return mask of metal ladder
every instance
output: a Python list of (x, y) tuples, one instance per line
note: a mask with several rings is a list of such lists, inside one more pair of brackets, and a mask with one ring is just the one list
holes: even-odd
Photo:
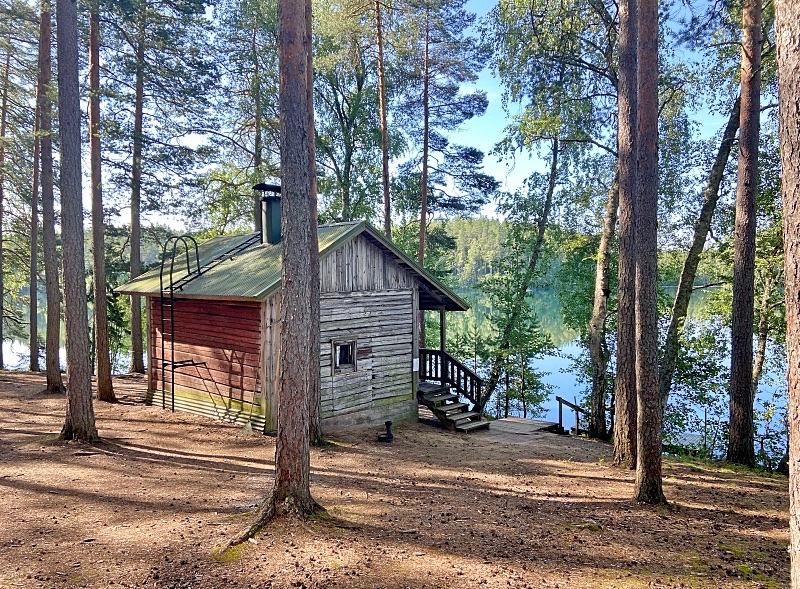
[[(198, 246), (194, 237), (189, 235), (169, 236), (163, 247), (160, 274), (160, 295), (161, 355), (161, 377), (162, 409), (166, 409), (166, 399), (167, 383), (169, 383), (171, 395), (171, 411), (175, 411), (175, 369), (186, 366), (204, 366), (206, 362), (198, 362), (192, 359), (175, 361), (175, 321), (174, 314), (175, 292), (181, 290), (189, 283), (216, 266), (242, 252), (260, 241), (260, 235), (256, 234), (200, 266)], [(182, 253), (185, 257), (185, 274), (175, 281), (176, 260)], [(178, 271), (184, 271), (183, 263), (180, 261)], [(179, 251), (179, 246), (183, 246), (183, 251)], [(192, 260), (191, 250), (194, 254)]]

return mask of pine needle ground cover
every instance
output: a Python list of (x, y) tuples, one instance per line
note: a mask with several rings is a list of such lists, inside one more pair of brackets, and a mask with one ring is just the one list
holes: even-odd
[(282, 519), (234, 554), (218, 555), (215, 548), (244, 525), (271, 481), (274, 439), (187, 413), (172, 413), (144, 405), (144, 381), (121, 377), (114, 382), (120, 404), (96, 403), (98, 430), (105, 443), (95, 446), (58, 443), (55, 438), (64, 415), (62, 395), (41, 395), (45, 382), (38, 376), (4, 372), (0, 376), (0, 485), (4, 504), (0, 512), (0, 587), (147, 587), (172, 588), (259, 587), (353, 588), (526, 587), (576, 588), (701, 587), (744, 588), (789, 586), (787, 479), (697, 462), (665, 461), (664, 491), (671, 505), (664, 508), (640, 507), (633, 502), (633, 473), (610, 466), (611, 446), (544, 433), (503, 437), (487, 432), (459, 436), (418, 422), (399, 425), (392, 445), (375, 441), (380, 427), (355, 430), (333, 437), (328, 447), (312, 450), (312, 493), (328, 513), (304, 523)]

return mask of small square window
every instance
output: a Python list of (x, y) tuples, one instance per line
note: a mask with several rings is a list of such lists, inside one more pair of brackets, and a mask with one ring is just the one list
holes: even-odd
[(332, 350), (333, 356), (332, 360), (333, 374), (348, 372), (352, 372), (356, 370), (356, 340), (344, 340), (336, 341), (332, 341)]

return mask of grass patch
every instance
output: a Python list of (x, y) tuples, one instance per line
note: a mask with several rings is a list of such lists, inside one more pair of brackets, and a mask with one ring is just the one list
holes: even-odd
[(738, 558), (745, 558), (745, 552), (740, 548), (735, 546), (719, 543), (718, 546), (719, 550), (725, 552), (729, 552)]
[(663, 469), (670, 461), (688, 467), (689, 471), (694, 473), (711, 472), (717, 474), (730, 474), (751, 475), (774, 480), (784, 480), (788, 477), (782, 474), (768, 471), (760, 467), (754, 469), (744, 466), (734, 464), (723, 461), (706, 459), (694, 456), (670, 456), (669, 461), (664, 461)]
[(65, 442), (60, 439), (60, 434), (51, 434), (39, 437), (23, 444), (25, 446), (57, 446), (61, 445)]
[(708, 562), (702, 558), (699, 554), (695, 554), (694, 556), (690, 557), (689, 562), (692, 572), (697, 573), (702, 573), (706, 574), (710, 572), (710, 567)]
[(231, 514), (227, 516), (227, 520), (230, 521), (237, 521), (243, 518), (243, 517), (252, 516), (254, 512), (252, 511), (243, 511), (245, 512)]
[(212, 551), (212, 556), (215, 561), (222, 563), (228, 563), (238, 561), (242, 556), (247, 546), (247, 542), (244, 542), (223, 552), (219, 551), (219, 547), (215, 547)]

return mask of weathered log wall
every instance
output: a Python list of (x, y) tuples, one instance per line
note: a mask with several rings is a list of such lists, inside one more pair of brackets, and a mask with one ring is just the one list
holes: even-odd
[[(321, 262), (321, 314), (320, 335), (321, 417), (328, 418), (393, 404), (413, 398), (412, 364), (414, 352), (413, 336), (415, 309), (413, 292), (414, 282), (413, 276), (362, 235), (340, 247)], [(333, 341), (356, 340), (356, 371), (334, 374), (333, 370)]]
[[(321, 295), (320, 353), (321, 401), (321, 416), (324, 418), (367, 409), (412, 398), (412, 352), (413, 306), (412, 289), (374, 292), (328, 293)], [(333, 341), (355, 341), (356, 353), (355, 371), (333, 374)]]
[(410, 273), (395, 262), (362, 235), (344, 244), (320, 262), (320, 293), (338, 292), (375, 291), (402, 289), (409, 289), (413, 287), (414, 280)]

